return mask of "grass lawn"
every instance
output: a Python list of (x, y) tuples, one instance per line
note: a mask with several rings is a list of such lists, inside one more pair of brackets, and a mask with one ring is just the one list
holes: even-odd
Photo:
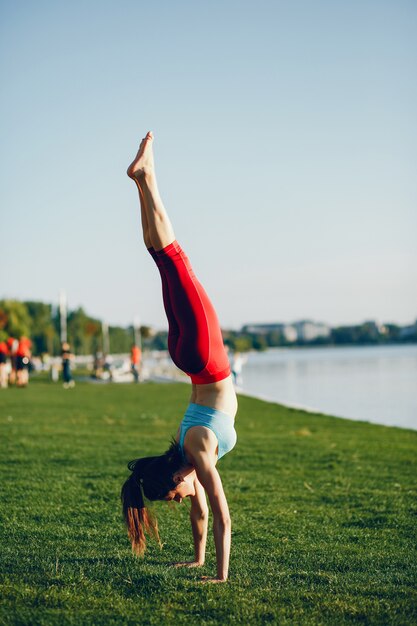
[(175, 570), (168, 563), (193, 557), (191, 531), (188, 520), (189, 503), (177, 504), (155, 503), (164, 550), (151, 542), (143, 560), (132, 556), (121, 517), (119, 495), (122, 482), (127, 476), (126, 461), (138, 456), (162, 453), (175, 432), (188, 400), (189, 388), (183, 384), (103, 385), (79, 384), (71, 391), (60, 386), (36, 381), (27, 389), (0, 390), (0, 572), (0, 624), (246, 624), (417, 624), (416, 491), (417, 432), (304, 413), (242, 396), (237, 418), (238, 444), (218, 465), (231, 510), (233, 529), (230, 581), (219, 585), (201, 585), (198, 576), (215, 574), (214, 543), (210, 530), (207, 562), (202, 570)]

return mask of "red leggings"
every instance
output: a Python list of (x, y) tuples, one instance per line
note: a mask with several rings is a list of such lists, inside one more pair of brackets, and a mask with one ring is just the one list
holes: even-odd
[(151, 247), (149, 251), (158, 266), (161, 275), (164, 305), (169, 324), (168, 345), (169, 352), (174, 363), (189, 376), (194, 384), (208, 384), (224, 379), (230, 375), (230, 366), (224, 346), (218, 319), (214, 308), (202, 286), (194, 274), (189, 259), (176, 240), (162, 250), (156, 251)]

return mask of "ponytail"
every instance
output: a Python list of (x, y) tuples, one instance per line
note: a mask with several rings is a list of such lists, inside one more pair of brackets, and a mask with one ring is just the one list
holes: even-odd
[(146, 539), (145, 532), (152, 536), (160, 543), (157, 520), (150, 512), (145, 505), (140, 480), (135, 470), (132, 474), (125, 482), (122, 487), (121, 496), (123, 510), (123, 514), (127, 528), (129, 538), (131, 542), (133, 553), (139, 556), (143, 555), (146, 547)]
[(156, 517), (151, 512), (145, 505), (145, 497), (149, 500), (163, 500), (170, 490), (175, 489), (176, 485), (173, 476), (185, 463), (182, 451), (178, 444), (173, 440), (169, 448), (163, 455), (159, 456), (141, 458), (128, 462), (128, 468), (132, 473), (122, 486), (121, 495), (123, 513), (133, 553), (139, 556), (143, 555), (146, 547), (146, 538), (145, 533), (154, 537), (161, 547)]

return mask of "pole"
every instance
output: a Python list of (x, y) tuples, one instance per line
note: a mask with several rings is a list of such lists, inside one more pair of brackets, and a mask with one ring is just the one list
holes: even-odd
[(102, 322), (102, 326), (103, 346), (103, 353), (104, 355), (108, 355), (110, 350), (109, 339), (109, 331), (108, 324), (104, 322)]
[(140, 328), (140, 318), (137, 316), (135, 316), (133, 325), (134, 337), (134, 343), (140, 348), (142, 348), (142, 344)]
[(65, 290), (61, 288), (59, 298), (60, 324), (60, 335), (61, 343), (67, 342), (67, 299)]

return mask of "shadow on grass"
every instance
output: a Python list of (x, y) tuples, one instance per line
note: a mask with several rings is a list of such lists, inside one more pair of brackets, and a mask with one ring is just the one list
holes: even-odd
[(132, 580), (125, 579), (124, 585), (118, 588), (118, 592), (122, 594), (125, 598), (140, 597), (148, 597), (154, 595), (160, 595), (162, 591), (166, 592), (167, 586), (165, 577), (159, 575), (157, 574), (147, 573), (130, 579)]
[(83, 579), (89, 580), (92, 584), (111, 581), (110, 585), (116, 593), (128, 599), (136, 597), (148, 598), (152, 596), (160, 596), (168, 591), (182, 591), (191, 583), (199, 579), (201, 575), (200, 569), (175, 568), (171, 562), (162, 562), (156, 559), (147, 559), (146, 563), (140, 562), (134, 563), (130, 560), (118, 557), (69, 557), (60, 559), (60, 566), (64, 572), (68, 566), (74, 573), (81, 569)]

